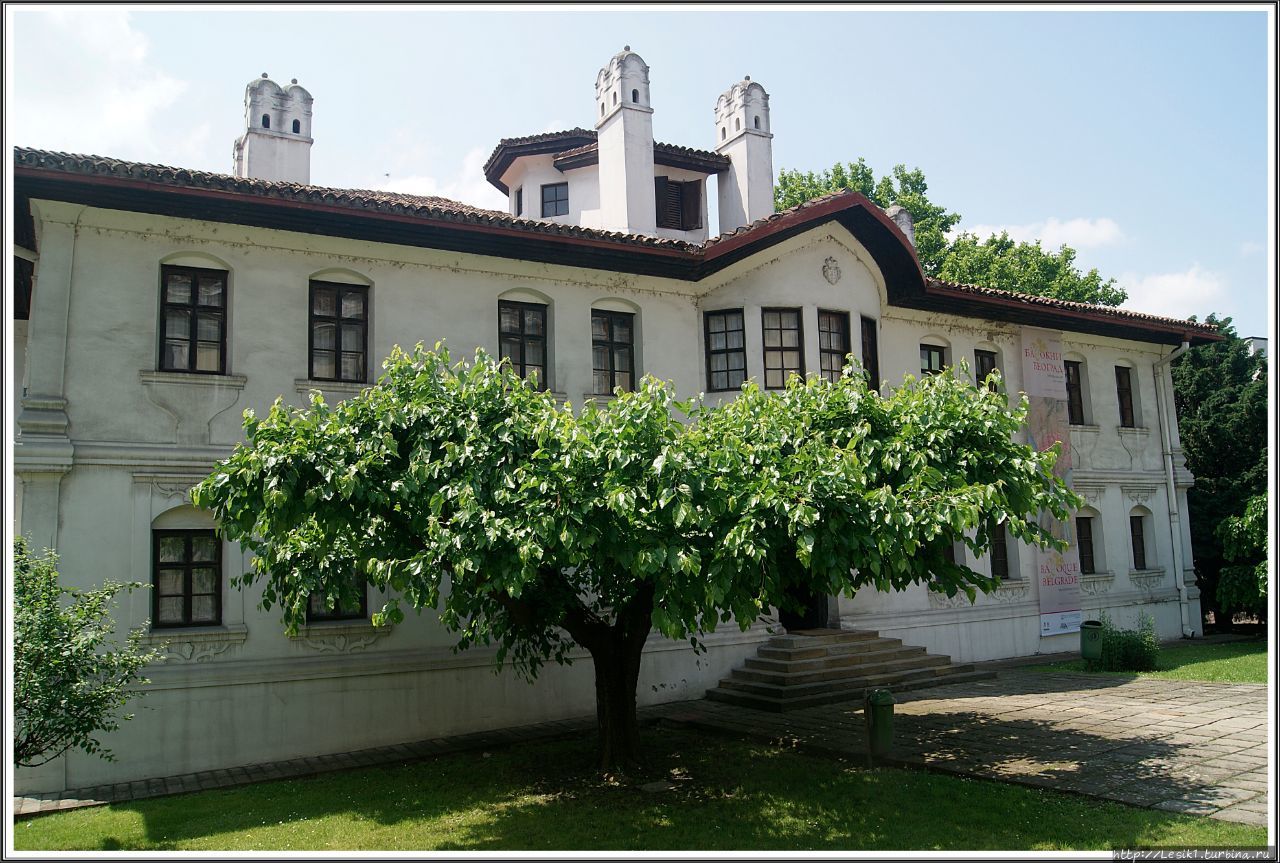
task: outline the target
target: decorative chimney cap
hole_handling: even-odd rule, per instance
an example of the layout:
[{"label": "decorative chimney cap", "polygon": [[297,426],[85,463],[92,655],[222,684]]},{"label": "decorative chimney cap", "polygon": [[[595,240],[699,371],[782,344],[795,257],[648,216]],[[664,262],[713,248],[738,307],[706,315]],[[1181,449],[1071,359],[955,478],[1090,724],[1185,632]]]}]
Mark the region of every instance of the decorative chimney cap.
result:
[{"label": "decorative chimney cap", "polygon": [[292,84],[296,84],[298,83],[298,79],[294,78],[290,80]]},{"label": "decorative chimney cap", "polygon": [[262,74],[261,72],[261,78],[265,79],[269,78],[269,76],[267,72],[263,72]]}]

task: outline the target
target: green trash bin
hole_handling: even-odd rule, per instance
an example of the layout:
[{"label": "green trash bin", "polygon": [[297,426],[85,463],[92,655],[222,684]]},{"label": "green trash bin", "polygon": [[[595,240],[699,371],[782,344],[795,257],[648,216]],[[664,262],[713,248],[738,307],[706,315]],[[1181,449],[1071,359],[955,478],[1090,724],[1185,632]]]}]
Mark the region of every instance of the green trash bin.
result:
[{"label": "green trash bin", "polygon": [[1099,621],[1091,620],[1082,622],[1080,632],[1080,648],[1082,658],[1087,662],[1091,663],[1100,661],[1102,657],[1103,631],[1103,624]]},{"label": "green trash bin", "polygon": [[868,740],[868,755],[873,758],[890,755],[893,742],[893,720],[895,700],[890,690],[881,688],[867,691],[864,697],[864,717],[866,721]]}]

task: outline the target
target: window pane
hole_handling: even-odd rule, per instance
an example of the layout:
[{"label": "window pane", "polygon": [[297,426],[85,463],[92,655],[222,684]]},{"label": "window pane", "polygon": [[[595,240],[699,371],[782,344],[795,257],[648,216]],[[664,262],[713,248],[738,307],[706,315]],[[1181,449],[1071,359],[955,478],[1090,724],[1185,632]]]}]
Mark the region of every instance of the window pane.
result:
[{"label": "window pane", "polygon": [[221,314],[201,313],[197,318],[197,339],[216,342],[221,340],[222,324]]},{"label": "window pane", "polygon": [[709,336],[709,345],[711,350],[716,351],[723,350],[727,348],[726,334],[722,332],[718,333],[713,332]]},{"label": "window pane", "polygon": [[780,320],[782,328],[791,329],[799,329],[799,313],[794,311],[788,311],[779,313]]},{"label": "window pane", "polygon": [[541,365],[531,365],[526,365],[524,376],[525,379],[541,386],[544,377]]},{"label": "window pane", "polygon": [[362,319],[364,316],[365,292],[348,292],[343,294],[341,304],[341,315],[346,318]]},{"label": "window pane", "polygon": [[726,329],[726,318],[722,315],[708,315],[708,331],[713,333],[722,332]]},{"label": "window pane", "polygon": [[764,340],[765,347],[780,347],[782,344],[782,335],[777,329],[766,329],[763,334]]},{"label": "window pane", "polygon": [[776,312],[763,312],[763,327],[769,329],[778,329],[780,326],[780,315]]},{"label": "window pane", "polygon": [[161,598],[158,603],[157,623],[179,623],[183,622],[183,618],[184,600],[180,597],[175,598]]},{"label": "window pane", "polygon": [[197,347],[196,368],[201,371],[220,371],[221,364],[220,360],[221,356],[220,344],[216,342],[199,342]]},{"label": "window pane", "polygon": [[613,325],[613,339],[615,342],[628,343],[632,342],[631,327],[630,321],[624,317],[614,318]]},{"label": "window pane", "polygon": [[181,596],[183,592],[183,569],[160,569],[156,589],[159,596]]},{"label": "window pane", "polygon": [[630,391],[632,388],[632,375],[628,372],[618,372],[615,377],[616,378],[615,385],[625,391]]},{"label": "window pane", "polygon": [[524,313],[524,332],[528,335],[542,335],[544,330],[544,324],[545,316],[543,311],[539,309],[527,309]]},{"label": "window pane", "polygon": [[730,370],[745,370],[745,354],[740,352],[727,354],[728,366]]},{"label": "window pane", "polygon": [[712,387],[715,389],[727,389],[730,387],[728,374],[724,372],[717,372],[713,371],[711,377]]},{"label": "window pane", "polygon": [[166,369],[175,369],[184,370],[188,369],[189,343],[184,341],[167,341],[165,345],[162,367]]},{"label": "window pane", "polygon": [[180,304],[190,304],[192,295],[192,280],[190,274],[170,273],[166,279],[166,302]]},{"label": "window pane", "polygon": [[541,366],[543,363],[543,345],[539,342],[534,341],[526,344],[525,349],[525,357],[526,363]]},{"label": "window pane", "polygon": [[217,602],[215,596],[192,596],[192,613],[191,618],[192,622],[217,622]]},{"label": "window pane", "polygon": [[592,338],[604,340],[608,338],[608,320],[605,316],[592,314]]},{"label": "window pane", "polygon": [[740,330],[727,332],[726,337],[727,341],[726,345],[728,349],[742,349],[744,346],[744,333]]},{"label": "window pane", "polygon": [[745,380],[745,372],[740,370],[736,371],[730,371],[728,374],[728,386],[735,389],[741,387]]},{"label": "window pane", "polygon": [[357,324],[344,324],[341,331],[342,339],[342,347],[344,351],[361,352],[364,350],[364,330],[363,325]]},{"label": "window pane", "polygon": [[342,368],[341,379],[345,381],[362,381],[364,374],[364,353],[344,352],[342,354]]},{"label": "window pane", "polygon": [[312,328],[313,336],[313,349],[318,350],[332,350],[336,347],[335,343],[336,325],[329,323],[315,323]]},{"label": "window pane", "polygon": [[767,388],[781,388],[783,384],[783,378],[781,370],[775,370],[771,371],[766,371],[765,379]]},{"label": "window pane", "polygon": [[593,392],[597,394],[609,394],[611,391],[611,386],[610,375],[608,371],[596,370],[593,374]]},{"label": "window pane", "polygon": [[500,333],[518,333],[520,330],[520,309],[505,305],[500,305],[499,310],[499,327]]},{"label": "window pane", "polygon": [[501,357],[510,359],[514,365],[519,362],[521,357],[520,340],[505,338],[501,340],[500,349]]},{"label": "window pane", "polygon": [[166,339],[185,339],[190,337],[190,312],[178,310],[166,310],[165,317],[165,323]]},{"label": "window pane", "polygon": [[798,351],[783,351],[783,361],[786,369],[798,371],[800,368],[800,355]]},{"label": "window pane", "polygon": [[201,562],[215,561],[217,559],[218,545],[218,539],[213,536],[192,536],[192,560]]},{"label": "window pane", "polygon": [[741,312],[732,312],[727,314],[726,319],[726,328],[732,330],[743,330],[743,316]]},{"label": "window pane", "polygon": [[198,281],[198,301],[200,305],[221,307],[223,303],[224,285],[222,276],[199,276]]},{"label": "window pane", "polygon": [[799,332],[794,329],[786,329],[781,332],[783,347],[799,347]]},{"label": "window pane", "polygon": [[184,562],[186,551],[185,537],[180,536],[167,536],[159,538],[159,561],[164,562]]},{"label": "window pane", "polygon": [[828,332],[819,330],[819,344],[820,350],[832,350],[832,343],[831,334]]},{"label": "window pane", "polygon": [[631,372],[631,352],[629,348],[618,348],[614,350],[614,369],[620,372]]},{"label": "window pane", "polygon": [[313,351],[312,356],[312,376],[316,378],[329,379],[335,377],[335,356],[333,351]]},{"label": "window pane", "polygon": [[712,372],[721,372],[727,370],[728,366],[727,361],[727,356],[724,354],[715,354],[710,357]]},{"label": "window pane", "polygon": [[217,570],[212,568],[195,568],[192,573],[192,594],[212,594],[216,592],[217,586]]},{"label": "window pane", "polygon": [[318,315],[327,316],[332,317],[336,315],[336,291],[331,288],[322,288],[316,287],[313,297],[313,312]]},{"label": "window pane", "polygon": [[593,349],[593,369],[609,370],[609,348],[602,346],[595,346]]}]

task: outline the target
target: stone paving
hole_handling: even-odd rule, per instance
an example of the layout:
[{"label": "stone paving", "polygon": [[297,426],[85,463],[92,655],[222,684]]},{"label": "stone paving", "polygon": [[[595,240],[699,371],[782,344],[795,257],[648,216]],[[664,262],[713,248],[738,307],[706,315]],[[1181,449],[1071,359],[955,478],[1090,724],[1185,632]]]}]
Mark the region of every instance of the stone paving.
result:
[{"label": "stone paving", "polygon": [[[1038,672],[1005,667],[997,678],[899,694],[895,714],[895,763],[1079,793],[1136,805],[1265,826],[1267,817],[1267,771],[1266,686],[1254,684],[1230,684]],[[359,751],[167,777],[15,799],[15,817],[384,764],[397,764],[445,754],[584,733],[594,728],[594,717],[585,717]],[[663,721],[753,737],[822,752],[865,757],[865,727],[859,703],[825,705],[778,715],[704,700],[641,709],[641,722]]]},{"label": "stone paving", "polygon": [[[1267,695],[1265,686],[1043,672],[1009,668],[993,680],[955,684],[896,695],[894,763],[1079,793],[1134,805],[1265,826],[1267,822]],[[664,717],[669,721],[775,741],[816,751],[866,757],[865,728],[860,703],[831,704],[787,713],[766,713],[705,700],[670,706]]]}]

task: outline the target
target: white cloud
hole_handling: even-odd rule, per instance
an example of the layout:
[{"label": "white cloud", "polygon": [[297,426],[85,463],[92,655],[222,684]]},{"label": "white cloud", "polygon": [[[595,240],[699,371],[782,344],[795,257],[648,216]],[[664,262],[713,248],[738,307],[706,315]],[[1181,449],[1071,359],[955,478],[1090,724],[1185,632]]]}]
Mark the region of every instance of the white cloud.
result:
[{"label": "white cloud", "polygon": [[1060,220],[1054,216],[1042,221],[1019,225],[984,224],[967,227],[961,225],[951,233],[953,237],[962,232],[972,233],[982,240],[993,234],[1007,232],[1010,238],[1018,242],[1028,242],[1039,239],[1043,248],[1055,250],[1064,244],[1078,250],[1087,249],[1118,244],[1126,238],[1116,221],[1106,217]]},{"label": "white cloud", "polygon": [[367,183],[366,188],[420,195],[443,197],[483,208],[504,211],[508,209],[508,200],[484,178],[483,166],[491,151],[487,148],[477,147],[469,151],[464,157],[458,170],[444,179],[428,175],[384,176]]},{"label": "white cloud", "polygon": [[1183,319],[1195,314],[1202,319],[1211,312],[1220,312],[1229,297],[1228,286],[1220,275],[1204,269],[1198,263],[1183,272],[1141,275],[1130,273],[1122,274],[1117,281],[1129,294],[1123,307],[1140,312]]},{"label": "white cloud", "polygon": [[1239,244],[1239,254],[1243,257],[1251,256],[1261,252],[1266,248],[1263,243],[1252,241],[1246,241]]},{"label": "white cloud", "polygon": [[162,113],[175,104],[188,84],[165,73],[150,61],[148,38],[132,27],[127,10],[80,8],[52,8],[15,14],[14,63],[15,77],[8,106],[9,135],[15,144],[130,158],[182,162],[185,149],[203,144],[200,130],[166,131]]}]

